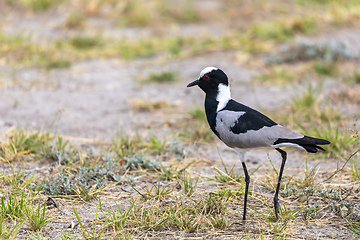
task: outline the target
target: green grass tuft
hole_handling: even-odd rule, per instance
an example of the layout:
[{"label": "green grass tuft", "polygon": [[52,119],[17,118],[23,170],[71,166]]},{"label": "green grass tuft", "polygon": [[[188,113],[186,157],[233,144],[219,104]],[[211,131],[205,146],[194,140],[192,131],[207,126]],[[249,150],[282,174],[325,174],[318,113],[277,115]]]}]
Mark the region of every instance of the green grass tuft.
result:
[{"label": "green grass tuft", "polygon": [[58,58],[60,59],[51,59],[46,63],[45,68],[49,70],[52,69],[53,69],[70,68],[72,63],[70,62],[72,61],[62,58]]},{"label": "green grass tuft", "polygon": [[3,239],[15,239],[18,232],[21,226],[25,220],[13,220],[9,222],[7,220],[3,214],[1,212],[0,214],[0,238]]},{"label": "green grass tuft", "polygon": [[337,73],[337,64],[333,62],[330,62],[323,61],[319,62],[315,62],[313,66],[316,73],[323,76],[331,76]]},{"label": "green grass tuft", "polygon": [[31,206],[27,206],[25,209],[25,214],[27,218],[27,223],[29,227],[32,231],[38,231],[42,229],[44,227],[50,222],[49,217],[50,216],[46,214],[46,201],[42,204],[40,201],[37,205],[37,207],[33,208]]},{"label": "green grass tuft", "polygon": [[193,110],[189,111],[189,114],[193,119],[197,119],[201,120],[206,121],[206,116],[205,112],[203,108],[194,108]]},{"label": "green grass tuft", "polygon": [[102,42],[102,41],[99,37],[85,36],[79,36],[69,39],[69,41],[70,45],[79,50],[86,50],[101,46]]},{"label": "green grass tuft", "polygon": [[36,132],[32,132],[17,128],[13,128],[12,130],[8,132],[7,138],[9,139],[8,141],[0,142],[0,160],[10,162],[14,161],[17,157],[31,153],[38,154],[47,147],[47,144],[51,141],[53,137],[48,133],[40,132],[42,131]]},{"label": "green grass tuft", "polygon": [[177,73],[173,71],[163,71],[165,72],[157,73],[151,73],[145,81],[151,83],[151,82],[158,83],[171,83],[176,81],[177,80],[176,75],[177,77]]},{"label": "green grass tuft", "polygon": [[194,184],[192,181],[191,175],[185,172],[184,171],[181,181],[178,177],[178,180],[180,183],[184,191],[185,195],[189,196],[189,197],[194,193],[195,189],[197,186],[199,178],[199,175],[198,178],[197,177],[196,181]]},{"label": "green grass tuft", "polygon": [[360,182],[360,162],[354,162],[351,167],[351,174],[354,180]]},{"label": "green grass tuft", "polygon": [[20,0],[23,5],[28,8],[29,8],[34,11],[45,11],[51,8],[52,7],[57,5],[65,1],[66,0]]},{"label": "green grass tuft", "polygon": [[315,27],[315,21],[313,18],[309,18],[303,17],[305,18],[289,19],[279,21],[275,20],[275,21],[266,22],[258,24],[254,24],[250,29],[251,35],[267,40],[285,41],[289,39],[295,35],[299,33],[308,33],[312,31]]},{"label": "green grass tuft", "polygon": [[200,142],[210,142],[214,139],[214,135],[209,127],[207,122],[205,113],[203,109],[201,108],[196,108],[188,112],[188,114],[192,121],[188,121],[183,125],[185,125],[179,136],[183,139],[187,139],[191,141]]},{"label": "green grass tuft", "polygon": [[66,27],[72,29],[76,29],[84,27],[85,23],[85,16],[79,12],[73,11],[74,12],[70,12],[66,19],[65,26]]},{"label": "green grass tuft", "polygon": [[306,135],[312,136],[330,141],[331,143],[330,145],[322,146],[328,151],[325,153],[319,153],[319,154],[328,156],[338,156],[340,157],[345,155],[357,148],[360,139],[358,137],[348,130],[341,130],[337,127],[330,126],[320,127],[312,127],[306,129],[300,125],[299,126]]},{"label": "green grass tuft", "polygon": [[[84,239],[101,239],[107,225],[106,221],[104,224],[101,220],[98,219],[99,207],[100,204],[101,206],[101,202],[100,201],[98,206],[97,204],[95,215],[94,218],[92,222],[90,231],[86,228],[85,227],[81,220],[79,215],[75,207],[73,207],[73,210],[80,226],[81,233]],[[99,222],[101,224],[99,228],[98,226]]]}]

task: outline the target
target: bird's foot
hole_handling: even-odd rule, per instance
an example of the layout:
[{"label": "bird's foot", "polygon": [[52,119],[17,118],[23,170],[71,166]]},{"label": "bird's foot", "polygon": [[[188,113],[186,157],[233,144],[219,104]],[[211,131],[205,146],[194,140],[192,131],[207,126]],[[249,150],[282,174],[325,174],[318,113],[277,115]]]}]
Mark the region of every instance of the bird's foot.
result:
[{"label": "bird's foot", "polygon": [[280,213],[279,208],[279,202],[277,198],[275,196],[274,201],[274,207],[276,219],[278,220],[279,216],[278,218],[279,211]]}]

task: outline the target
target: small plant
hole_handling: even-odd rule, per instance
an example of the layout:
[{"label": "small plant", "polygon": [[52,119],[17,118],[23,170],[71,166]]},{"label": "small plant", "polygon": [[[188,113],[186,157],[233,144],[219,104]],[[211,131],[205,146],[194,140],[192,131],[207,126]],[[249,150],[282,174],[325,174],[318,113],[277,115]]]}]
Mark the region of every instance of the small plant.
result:
[{"label": "small plant", "polygon": [[359,162],[354,162],[351,167],[351,174],[354,180],[356,181],[360,181],[360,167]]},{"label": "small plant", "polygon": [[335,128],[330,125],[327,127],[313,127],[306,129],[300,125],[299,126],[303,131],[306,135],[315,136],[319,138],[326,139],[332,143],[328,146],[324,148],[328,151],[324,153],[318,153],[320,154],[330,156],[342,156],[355,148],[360,139],[353,134],[349,134],[349,131],[342,131],[337,127]]},{"label": "small plant", "polygon": [[[165,155],[171,153],[178,157],[184,157],[186,153],[179,142],[175,140],[169,142],[165,140],[160,139],[154,134],[149,134],[149,136],[144,138],[138,134],[134,136],[125,135],[118,133],[116,137],[112,139],[112,144],[109,150],[114,152],[120,159],[120,164],[122,165],[126,164],[126,168],[131,168],[133,169],[144,164],[149,161],[144,161],[144,153],[146,152],[152,155],[157,155],[161,153],[167,153]],[[151,168],[158,167],[157,160],[155,159],[150,161],[155,165],[152,167],[148,166],[144,168]],[[135,163],[130,166],[131,163]]]},{"label": "small plant", "polygon": [[74,193],[73,192],[73,187],[70,181],[70,177],[65,174],[59,173],[58,176],[47,180],[48,181],[43,181],[40,185],[40,189],[44,191],[45,193],[53,195],[57,195],[62,194],[66,195]]},{"label": "small plant", "polygon": [[112,144],[109,150],[114,151],[116,155],[120,158],[120,161],[123,161],[125,157],[133,155],[138,152],[142,149],[144,144],[143,141],[142,137],[138,134],[134,136],[127,135],[123,135],[121,132],[117,132],[116,137],[112,139]]},{"label": "small plant", "polygon": [[200,19],[201,14],[197,11],[197,9],[194,5],[194,1],[192,0],[185,0],[181,6],[179,7],[181,8],[176,8],[177,11],[173,14],[175,20],[176,19],[178,22],[183,23],[189,23],[198,22]]},{"label": "small plant", "polygon": [[25,213],[25,210],[30,202],[32,201],[32,197],[28,194],[24,194],[23,190],[19,196],[14,193],[8,195],[8,198],[5,202],[4,197],[1,197],[0,207],[1,213],[0,215],[9,218],[15,218],[22,219]]},{"label": "small plant", "polygon": [[146,150],[151,153],[154,152],[156,152],[161,153],[159,152],[164,152],[166,147],[167,147],[167,143],[166,140],[162,140],[157,137],[156,135],[151,133],[146,142],[144,145],[145,148],[146,146]]},{"label": "small plant", "polygon": [[167,213],[162,211],[155,207],[148,208],[144,207],[140,207],[133,211],[132,216],[134,222],[139,228],[144,229],[148,231],[155,231],[159,229],[161,227],[167,222],[168,222],[168,218],[169,218]]},{"label": "small plant", "polygon": [[176,77],[177,73],[172,71],[163,71],[165,72],[157,73],[151,73],[145,81],[145,82],[164,83],[171,83],[176,81],[177,80]]},{"label": "small plant", "polygon": [[0,141],[0,160],[3,162],[7,162],[9,163],[14,161],[19,157],[28,153],[29,152],[18,152],[18,151],[14,145],[10,143],[11,144],[1,143]]},{"label": "small plant", "polygon": [[227,208],[226,202],[228,201],[228,198],[225,198],[217,196],[211,193],[210,192],[207,197],[196,201],[195,199],[194,201],[196,204],[196,208],[201,212],[205,214],[221,214],[225,212]]},{"label": "small plant", "polygon": [[[79,215],[76,210],[74,206],[73,209],[73,210],[80,226],[80,228],[82,235],[84,238],[85,239],[101,239],[101,237],[104,231],[107,224],[107,222],[103,223],[99,221],[98,216],[99,205],[97,205],[95,214],[94,219],[92,222],[91,231],[90,233],[84,226],[81,220]],[[96,226],[100,223],[102,226],[100,227]]]},{"label": "small plant", "polygon": [[252,25],[250,29],[250,35],[252,35],[259,38],[266,39],[281,41],[287,40],[293,36],[298,33],[306,33],[311,32],[315,25],[314,19],[310,18],[302,18],[300,19],[289,19],[285,22],[286,21],[275,21],[257,24]]},{"label": "small plant", "polygon": [[[207,126],[206,121],[206,117],[205,113],[203,109],[197,107],[188,112],[188,116],[194,121],[189,121],[189,123],[186,123],[183,130],[181,135],[180,133],[180,137],[192,140],[193,141],[201,141],[208,142],[214,139],[214,136],[209,127]],[[191,127],[188,125],[191,124]]]},{"label": "small plant", "polygon": [[346,226],[350,231],[357,235],[360,235],[360,225],[358,224],[357,224],[349,219],[347,219],[349,218],[345,216],[345,218],[348,224],[348,226]]},{"label": "small plant", "polygon": [[114,239],[119,240],[129,240],[133,239],[133,231],[129,232],[125,231],[123,232],[122,232],[114,234],[113,239],[116,240]]},{"label": "small plant", "polygon": [[183,144],[179,141],[175,139],[170,140],[172,141],[167,141],[164,148],[161,152],[161,153],[170,154],[179,160],[183,160],[186,157],[187,153],[185,149],[184,148]]},{"label": "small plant", "polygon": [[29,227],[32,231],[38,231],[42,228],[46,226],[50,221],[49,220],[49,216],[45,214],[47,213],[45,212],[46,206],[46,200],[42,205],[40,201],[37,206],[38,207],[32,208],[31,206],[27,206],[25,209],[25,213]]},{"label": "small plant", "polygon": [[[299,212],[300,212],[304,209],[295,209],[289,210],[287,209],[285,203],[282,207],[280,203],[279,207],[279,211],[278,215],[281,220],[285,222],[286,222],[295,218],[299,216]],[[264,211],[268,214],[264,216],[270,222],[276,222],[277,220],[275,212],[273,206],[266,203],[267,209],[267,211]]]},{"label": "small plant", "polygon": [[49,133],[35,132],[28,132],[23,129],[13,128],[8,134],[9,142],[0,142],[0,160],[4,160],[10,162],[16,159],[17,157],[31,153],[38,153],[45,148],[48,143],[52,138]]},{"label": "small plant", "polygon": [[313,66],[314,66],[314,71],[320,75],[326,76],[330,76],[334,75],[337,71],[337,66],[336,64],[332,62],[328,62],[324,61],[325,62],[315,62]]},{"label": "small plant", "polygon": [[65,0],[62,0],[58,1],[50,0],[29,0],[25,1],[21,1],[25,6],[30,8],[34,11],[44,11],[48,10],[48,9],[56,4],[58,4]]},{"label": "small plant", "polygon": [[130,25],[135,26],[145,26],[156,23],[167,23],[171,22],[182,23],[197,22],[200,18],[200,14],[197,9],[194,5],[194,0],[189,0],[181,1],[175,6],[165,1],[161,1],[149,2],[142,0],[136,0],[130,1],[128,0],[123,2],[123,12],[120,14],[123,16],[121,19],[122,24]]},{"label": "small plant", "polygon": [[229,200],[231,198],[236,197],[234,198],[241,197],[243,194],[244,196],[244,182],[242,182],[235,191],[230,188],[226,189],[227,188],[217,189],[217,193],[216,191],[215,196],[217,196],[224,200],[225,202]]},{"label": "small plant", "polygon": [[269,220],[268,224],[268,228],[271,229],[272,235],[273,235],[273,239],[286,239],[287,233],[286,235],[285,229],[286,229],[289,222],[288,220],[286,221],[277,221],[277,222],[272,224]]},{"label": "small plant", "polygon": [[15,146],[18,151],[26,151],[30,153],[36,153],[45,147],[45,146],[52,138],[49,133],[35,132],[26,132],[22,129],[15,129],[11,136],[11,143]]},{"label": "small plant", "polygon": [[191,206],[186,206],[182,203],[178,204],[180,205],[171,206],[168,211],[169,217],[171,221],[176,227],[189,233],[195,232],[201,225],[201,221],[202,217],[200,213],[195,209]]},{"label": "small plant", "polygon": [[[192,181],[191,175],[185,172],[184,171],[183,177],[183,181],[182,179],[181,184],[185,194],[190,197],[193,194],[198,183],[199,177],[199,175],[194,184]],[[177,180],[180,181],[180,179]]]},{"label": "small plant", "polygon": [[125,157],[125,161],[126,163],[125,168],[128,169],[134,170],[139,168],[152,169],[158,169],[160,168],[160,164],[157,159],[153,159],[147,160],[144,159],[144,154],[139,154],[141,155],[135,154],[133,156],[129,157]]},{"label": "small plant", "polygon": [[285,203],[282,207],[280,203],[279,210],[280,210],[279,215],[279,221],[276,217],[276,215],[273,206],[268,204],[267,199],[262,202],[266,205],[267,209],[262,211],[256,210],[258,209],[253,209],[256,213],[260,215],[260,217],[265,219],[265,221],[267,224],[267,228],[270,233],[273,237],[272,239],[286,239],[287,232],[286,234],[285,230],[289,222],[299,216],[299,212],[301,212],[301,209],[296,209],[290,210],[286,209]]},{"label": "small plant", "polygon": [[[266,175],[265,178],[266,178],[262,185],[264,187],[270,191],[275,192],[276,190],[277,185],[277,181],[279,174],[279,173],[273,163],[270,157],[269,152],[267,155],[272,170],[271,173]],[[281,183],[280,190],[282,187],[283,183]]]},{"label": "small plant", "polygon": [[75,194],[81,199],[84,201],[89,201],[95,198],[99,193],[103,191],[104,187],[99,187],[95,184],[89,188],[82,186],[76,186],[76,188],[74,190]]},{"label": "small plant", "polygon": [[107,184],[105,180],[116,182],[125,181],[131,181],[130,177],[126,175],[123,176],[116,172],[117,161],[113,158],[109,157],[103,157],[104,164],[98,164],[92,167],[81,166],[77,169],[73,169],[73,174],[69,174],[66,172],[60,173],[55,177],[45,180],[39,185],[39,189],[50,195],[76,195],[84,200],[88,201],[94,197],[103,190],[103,187]]},{"label": "small plant", "polygon": [[130,102],[131,107],[140,112],[153,112],[157,110],[163,109],[171,106],[167,100],[156,100],[150,101],[147,99],[132,99]]},{"label": "small plant", "polygon": [[97,47],[101,45],[101,40],[99,37],[81,36],[76,36],[78,37],[74,37],[69,40],[70,45],[77,49],[82,50],[86,50],[91,49],[95,47]]},{"label": "small plant", "polygon": [[69,14],[66,19],[65,26],[66,27],[71,29],[82,28],[85,24],[85,19],[84,15],[78,12],[72,11],[74,12],[69,13]]},{"label": "small plant", "polygon": [[161,179],[168,180],[179,178],[180,174],[184,173],[186,169],[192,165],[194,162],[195,164],[195,160],[185,166],[185,167],[178,170],[177,166],[176,168],[169,167],[169,168],[164,167],[162,164],[160,164],[161,168],[159,172],[159,176]]},{"label": "small plant", "polygon": [[206,116],[205,111],[201,108],[194,108],[196,109],[191,109],[193,110],[189,111],[189,116],[193,118],[193,119],[206,120]]},{"label": "small plant", "polygon": [[339,113],[337,109],[332,106],[328,101],[322,100],[320,95],[322,88],[322,84],[318,85],[320,86],[314,87],[309,84],[308,88],[299,95],[293,98],[290,104],[290,110],[291,114],[284,116],[284,121],[288,122],[290,125],[295,123],[299,126],[293,126],[294,128],[299,127],[302,129],[301,125],[303,124],[308,128],[324,125],[328,125],[334,122],[341,122],[343,116]]},{"label": "small plant", "polygon": [[52,178],[45,180],[39,185],[39,189],[43,191],[48,194],[55,195],[76,195],[80,198],[86,201],[90,200],[96,196],[102,191],[104,187],[107,183],[105,180],[116,182],[125,181],[130,181],[131,179],[127,175],[121,176],[116,170],[117,161],[113,158],[109,157],[103,157],[104,164],[98,164],[92,167],[81,166],[73,172],[75,174],[71,175],[65,173],[59,173],[57,177]]},{"label": "small plant", "polygon": [[[306,38],[296,38],[294,44],[289,44],[283,47],[280,52],[275,55],[268,56],[266,60],[269,62],[284,63],[292,63],[302,61],[306,61],[317,60],[321,63],[331,64],[343,59],[351,60],[357,57],[355,55],[348,45],[342,42],[334,40],[327,40],[321,45],[316,41],[311,40]],[[319,64],[321,74],[323,73],[322,68]]]},{"label": "small plant", "polygon": [[61,240],[76,240],[77,238],[76,234],[72,234],[66,231],[62,231],[61,234]]},{"label": "small plant", "polygon": [[231,168],[229,172],[227,168],[225,168],[225,173],[222,172],[222,171],[215,167],[214,169],[216,170],[217,174],[214,179],[210,179],[220,183],[239,183],[241,182],[243,178],[242,175],[238,174],[234,172],[234,167]]},{"label": "small plant", "polygon": [[185,139],[190,139],[191,141],[200,142],[212,142],[210,141],[214,140],[214,135],[211,131],[210,129],[205,122],[196,122],[191,124],[193,128],[190,128],[187,126],[186,125],[179,136]]},{"label": "small plant", "polygon": [[123,230],[126,226],[131,212],[134,211],[135,207],[136,200],[133,200],[130,206],[127,210],[122,210],[118,204],[116,202],[116,209],[112,211],[109,211],[105,210],[108,214],[109,215],[105,215],[105,217],[110,226],[113,228],[114,232],[117,232]]},{"label": "small plant", "polygon": [[133,188],[140,196],[147,200],[148,199],[162,199],[170,194],[173,190],[170,185],[160,186],[160,181],[158,185],[154,184],[152,185],[150,189],[142,189],[142,192],[141,192],[134,187]]},{"label": "small plant", "polygon": [[314,204],[307,204],[307,208],[304,208],[303,211],[304,212],[303,215],[305,221],[308,221],[310,219],[314,219],[318,216],[320,208],[320,204],[316,203]]},{"label": "small plant", "polygon": [[45,64],[45,68],[49,70],[52,69],[71,68],[71,61],[67,59],[63,58],[59,58],[57,59],[51,59]]},{"label": "small plant", "polygon": [[262,82],[267,82],[273,84],[286,84],[293,81],[294,77],[294,75],[293,73],[289,71],[284,69],[285,68],[280,68],[276,67],[276,68],[270,70],[270,71],[256,77],[256,79],[258,79]]},{"label": "small plant", "polygon": [[54,145],[50,144],[46,149],[45,147],[44,155],[56,161],[58,161],[59,165],[63,165],[67,164],[68,165],[74,161],[77,160],[76,150],[73,148],[68,146],[69,141],[64,141],[62,137],[58,136],[57,141]]},{"label": "small plant", "polygon": [[360,83],[360,72],[356,71],[354,71],[352,78],[355,83]]},{"label": "small plant", "polygon": [[312,168],[310,170],[308,164],[308,159],[306,159],[305,177],[304,179],[295,181],[297,186],[303,189],[304,188],[310,187],[313,188],[316,186],[315,181],[315,180],[317,176],[317,168],[319,164],[319,163]]},{"label": "small plant", "polygon": [[291,107],[294,111],[299,112],[306,112],[310,111],[313,112],[314,107],[318,105],[319,101],[319,95],[322,89],[322,85],[318,85],[320,86],[314,88],[312,85],[309,85],[307,89],[300,95],[292,100]]},{"label": "small plant", "polygon": [[28,178],[27,179],[28,175],[23,173],[22,171],[23,165],[24,167],[24,163],[23,161],[18,171],[17,172],[11,164],[9,164],[9,165],[12,171],[12,174],[6,174],[2,172],[1,173],[6,182],[11,186],[14,192],[20,193],[24,190],[23,189],[28,187],[29,186],[30,186],[34,179],[35,175],[35,174]]},{"label": "small plant", "polygon": [[[21,219],[16,221],[14,220],[9,223],[4,215],[0,213],[0,237],[1,239],[5,239],[16,238],[16,236],[21,226],[25,220],[26,219],[21,220]],[[13,221],[14,222],[16,223],[14,225]]]},{"label": "small plant", "polygon": [[242,175],[235,173],[234,168],[233,166],[229,171],[228,169],[225,165],[223,161],[224,160],[221,160],[225,171],[225,173],[215,167],[213,168],[216,170],[217,174],[214,179],[208,179],[221,183],[228,183],[233,184],[240,183],[244,180],[243,179]]},{"label": "small plant", "polygon": [[223,230],[228,228],[229,226],[229,221],[225,215],[223,214],[218,214],[214,215],[208,215],[207,218],[209,222],[209,225],[214,228]]}]

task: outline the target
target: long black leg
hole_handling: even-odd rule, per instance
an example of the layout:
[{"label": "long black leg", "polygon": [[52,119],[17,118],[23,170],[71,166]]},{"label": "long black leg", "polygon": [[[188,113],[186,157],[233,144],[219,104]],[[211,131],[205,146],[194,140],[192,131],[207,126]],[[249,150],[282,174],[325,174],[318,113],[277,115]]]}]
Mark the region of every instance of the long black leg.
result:
[{"label": "long black leg", "polygon": [[247,168],[244,161],[242,161],[242,164],[245,176],[245,181],[246,185],[245,189],[244,204],[243,221],[244,225],[245,224],[247,209],[247,204],[248,192],[250,181],[250,177],[248,173]]},{"label": "long black leg", "polygon": [[283,150],[279,148],[276,148],[277,151],[281,154],[282,160],[280,171],[279,173],[277,186],[276,191],[274,197],[274,205],[276,217],[278,220],[279,207],[279,203],[278,196],[280,188],[281,181],[284,168],[287,157],[287,153]]}]

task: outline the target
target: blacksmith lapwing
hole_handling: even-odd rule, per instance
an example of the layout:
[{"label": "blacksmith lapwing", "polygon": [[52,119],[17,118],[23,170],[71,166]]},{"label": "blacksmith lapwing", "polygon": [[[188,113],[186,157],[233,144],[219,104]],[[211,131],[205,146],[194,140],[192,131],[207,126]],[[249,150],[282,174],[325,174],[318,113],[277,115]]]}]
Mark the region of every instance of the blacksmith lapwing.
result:
[{"label": "blacksmith lapwing", "polygon": [[276,217],[278,219],[279,207],[278,195],[287,154],[281,147],[285,147],[289,146],[303,149],[311,153],[315,153],[319,150],[324,150],[320,145],[331,144],[326,140],[305,136],[280,125],[261,113],[249,107],[235,101],[231,99],[229,83],[227,75],[220,69],[213,67],[206,67],[201,71],[198,79],[187,85],[188,88],[197,85],[205,92],[205,110],[208,122],[211,129],[221,141],[238,152],[244,170],[246,187],[245,188],[244,205],[243,220],[245,224],[246,216],[248,191],[250,179],[246,166],[244,156],[246,151],[256,148],[274,148],[281,154],[282,160],[277,186],[274,197],[274,205]]}]

